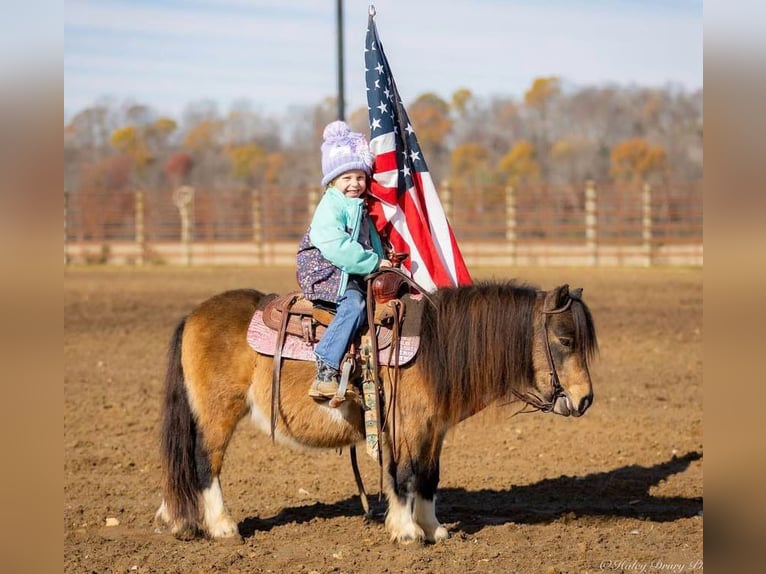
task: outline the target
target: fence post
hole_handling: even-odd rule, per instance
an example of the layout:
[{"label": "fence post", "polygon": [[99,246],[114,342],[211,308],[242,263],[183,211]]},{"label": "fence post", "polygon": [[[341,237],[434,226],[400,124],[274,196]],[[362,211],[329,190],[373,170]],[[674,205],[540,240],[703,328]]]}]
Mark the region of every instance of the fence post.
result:
[{"label": "fence post", "polygon": [[136,264],[141,267],[144,263],[145,242],[144,229],[144,192],[141,188],[135,191],[135,242],[138,250],[138,254],[136,260]]},{"label": "fence post", "polygon": [[452,214],[452,192],[449,180],[446,179],[442,181],[441,190],[441,201],[446,220],[451,224]]},{"label": "fence post", "polygon": [[69,263],[68,246],[68,217],[69,197],[69,193],[67,189],[64,189],[64,264],[66,267]]},{"label": "fence post", "polygon": [[597,240],[597,218],[596,211],[597,195],[594,181],[589,179],[586,183],[585,194],[585,228],[586,248],[589,259],[589,265],[594,266],[598,265]]},{"label": "fence post", "polygon": [[318,203],[319,199],[319,194],[318,190],[316,186],[310,185],[307,196],[307,205],[308,223],[311,219],[314,211]]},{"label": "fence post", "polygon": [[516,265],[516,250],[517,234],[516,230],[517,226],[516,211],[516,189],[509,184],[505,189],[506,228],[506,237],[507,247],[510,259],[510,265]]},{"label": "fence post", "polygon": [[652,226],[651,203],[651,187],[649,183],[645,182],[643,187],[642,196],[642,232],[644,260],[644,265],[648,267],[652,265]]},{"label": "fence post", "polygon": [[256,248],[257,260],[257,264],[262,265],[264,262],[264,253],[261,208],[261,192],[256,188],[251,189],[251,205],[252,227],[252,240]]},{"label": "fence post", "polygon": [[181,239],[183,259],[183,265],[190,266],[192,261],[191,242],[191,225],[192,221],[191,214],[191,209],[194,196],[194,188],[190,186],[182,186],[177,188],[173,195],[173,200],[179,211],[181,219]]}]

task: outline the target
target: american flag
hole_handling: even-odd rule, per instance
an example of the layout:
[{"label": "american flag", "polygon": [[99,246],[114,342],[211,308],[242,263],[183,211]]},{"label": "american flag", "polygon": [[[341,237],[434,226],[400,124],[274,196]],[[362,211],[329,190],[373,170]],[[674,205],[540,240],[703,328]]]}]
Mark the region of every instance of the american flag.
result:
[{"label": "american flag", "polygon": [[365,45],[365,68],[370,128],[370,145],[372,153],[376,156],[370,193],[374,199],[371,203],[370,214],[378,230],[387,238],[396,252],[405,252],[410,255],[404,264],[411,272],[414,280],[430,292],[440,287],[470,284],[471,278],[445,214],[415,134],[399,95],[374,22],[374,8],[371,6]]}]

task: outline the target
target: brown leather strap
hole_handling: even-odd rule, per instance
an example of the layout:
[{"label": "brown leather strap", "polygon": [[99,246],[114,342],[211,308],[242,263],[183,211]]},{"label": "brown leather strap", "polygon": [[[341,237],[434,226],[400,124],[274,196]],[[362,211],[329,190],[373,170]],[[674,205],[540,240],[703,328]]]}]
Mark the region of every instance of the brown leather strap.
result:
[{"label": "brown leather strap", "polygon": [[278,332],[274,357],[274,362],[272,376],[272,389],[271,402],[270,425],[270,435],[273,442],[275,439],[275,431],[279,406],[281,365],[282,359],[282,353],[287,331],[287,326],[290,316],[290,310],[295,303],[299,298],[298,294],[291,296],[284,307],[280,328]]},{"label": "brown leather strap", "polygon": [[[381,430],[390,426],[392,444],[396,445],[396,404],[398,396],[398,389],[400,378],[399,353],[401,337],[400,336],[400,325],[403,312],[402,304],[400,300],[394,300],[389,303],[394,307],[394,322],[392,328],[392,342],[389,354],[388,365],[391,366],[393,357],[393,376],[390,377],[391,386],[386,415],[381,424]],[[397,456],[395,449],[393,452],[393,459],[396,463]]]},{"label": "brown leather strap", "polygon": [[[371,283],[373,276],[368,275],[366,278],[367,282],[367,310],[368,327],[370,331],[371,354],[372,372],[374,379],[377,397],[376,398],[377,418],[379,425],[382,418],[382,405],[385,399],[382,383],[379,372],[378,353],[377,339],[374,328],[375,303],[371,287]],[[379,478],[379,492],[383,493],[383,472],[382,447],[378,448]],[[382,424],[380,430],[381,435],[385,431]],[[383,437],[379,435],[379,441]]]},{"label": "brown leather strap", "polygon": [[356,446],[352,444],[349,448],[350,459],[355,480],[359,491],[360,499],[366,517],[370,517],[371,515],[370,507],[358,465],[356,453]]}]

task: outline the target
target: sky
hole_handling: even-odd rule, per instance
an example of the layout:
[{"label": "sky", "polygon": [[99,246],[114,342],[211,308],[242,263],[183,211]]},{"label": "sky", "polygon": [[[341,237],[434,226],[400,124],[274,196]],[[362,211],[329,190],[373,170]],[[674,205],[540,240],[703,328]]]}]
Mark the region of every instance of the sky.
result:
[{"label": "sky", "polygon": [[[159,113],[178,118],[187,104],[212,99],[223,113],[234,103],[249,100],[253,110],[270,115],[286,114],[296,106],[313,106],[337,93],[336,0],[64,0],[64,120],[105,97],[149,105]],[[521,98],[536,76],[561,76],[565,86],[617,85],[664,86],[672,84],[691,91],[703,87],[703,1],[699,0],[381,0],[375,3],[378,32],[405,105],[426,91],[448,99],[457,88],[467,87],[478,97],[508,96]],[[366,104],[364,80],[364,46],[369,0],[344,0],[345,99],[347,114]]]}]

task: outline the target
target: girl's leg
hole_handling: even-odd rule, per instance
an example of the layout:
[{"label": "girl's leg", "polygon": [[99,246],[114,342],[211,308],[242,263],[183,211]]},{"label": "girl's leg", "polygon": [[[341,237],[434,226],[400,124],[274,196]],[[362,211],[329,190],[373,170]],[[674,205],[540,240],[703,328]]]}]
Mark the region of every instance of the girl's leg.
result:
[{"label": "girl's leg", "polygon": [[338,386],[338,372],[342,360],[355,333],[366,321],[366,301],[364,295],[358,291],[350,289],[339,299],[335,316],[322,338],[315,348],[315,353],[318,360],[318,373],[309,395],[317,398],[334,395]]}]

